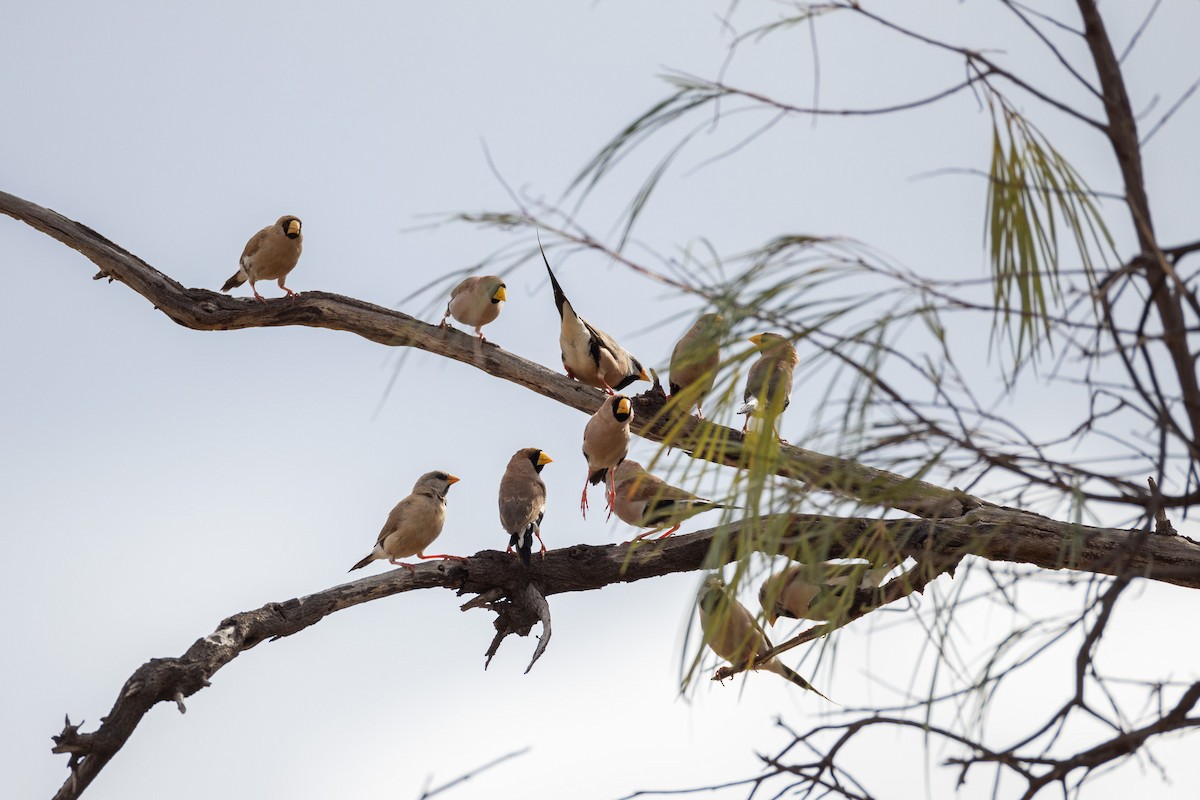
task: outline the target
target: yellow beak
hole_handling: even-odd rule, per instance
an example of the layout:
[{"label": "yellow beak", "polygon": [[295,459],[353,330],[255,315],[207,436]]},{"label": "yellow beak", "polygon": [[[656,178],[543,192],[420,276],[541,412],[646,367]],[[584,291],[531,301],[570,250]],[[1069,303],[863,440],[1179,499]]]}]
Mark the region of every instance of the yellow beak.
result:
[{"label": "yellow beak", "polygon": [[492,300],[495,302],[501,302],[506,301],[506,289],[504,285],[501,285],[492,296]]},{"label": "yellow beak", "polygon": [[549,455],[544,452],[541,452],[538,459],[538,465],[543,466],[554,461]]},{"label": "yellow beak", "polygon": [[765,334],[761,333],[753,336],[749,338],[750,342],[756,345],[760,344],[762,339]]},{"label": "yellow beak", "polygon": [[629,399],[625,397],[621,397],[617,405],[617,412],[621,414],[629,414],[631,411],[631,405]]},{"label": "yellow beak", "polygon": [[301,224],[299,220],[293,219],[288,224],[287,232],[289,236],[295,236],[299,234],[301,229]]}]

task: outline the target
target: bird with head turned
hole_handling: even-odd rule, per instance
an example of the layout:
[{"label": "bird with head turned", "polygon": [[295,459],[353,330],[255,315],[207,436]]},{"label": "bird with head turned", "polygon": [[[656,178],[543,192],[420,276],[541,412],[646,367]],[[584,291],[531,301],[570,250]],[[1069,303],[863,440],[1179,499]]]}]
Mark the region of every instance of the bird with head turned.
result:
[{"label": "bird with head turned", "polygon": [[662,539],[671,535],[689,518],[703,512],[723,506],[671,485],[647,471],[636,461],[625,459],[614,470],[610,470],[607,479],[611,484],[610,493],[613,498],[612,510],[619,519],[633,526],[653,529],[637,535],[633,541],[639,541],[660,530],[668,529],[657,538]]},{"label": "bird with head turned", "polygon": [[737,599],[731,596],[723,580],[711,573],[705,578],[698,595],[698,612],[704,641],[715,654],[731,663],[734,667],[773,672],[806,690],[811,691],[825,699],[830,699],[818,691],[805,679],[775,658],[759,663],[754,662],[772,648],[772,644],[754,617]]},{"label": "bird with head turned", "polygon": [[[624,395],[615,395],[605,399],[586,425],[583,436],[582,451],[587,463],[587,474],[581,498],[581,511],[586,519],[588,484],[596,485],[604,481],[610,470],[615,469],[627,455],[630,435],[630,423],[633,417],[633,411],[630,399]],[[613,502],[612,485],[606,489],[607,504],[611,509]]]},{"label": "bird with head turned", "polygon": [[670,363],[669,384],[672,398],[687,390],[688,404],[684,412],[690,412],[692,405],[696,407],[698,416],[703,419],[702,403],[705,396],[712,390],[720,361],[720,345],[725,326],[725,319],[716,313],[707,313],[700,316],[673,348]]},{"label": "bird with head turned", "polygon": [[563,365],[567,375],[584,384],[598,388],[611,395],[638,380],[650,380],[640,362],[605,332],[591,325],[576,313],[572,304],[566,297],[551,268],[543,250],[542,254],[549,275],[560,320],[560,347]]},{"label": "bird with head turned", "polygon": [[446,512],[446,495],[451,485],[460,479],[443,471],[432,471],[421,476],[415,484],[411,493],[400,501],[391,511],[378,536],[375,546],[371,552],[351,567],[351,571],[359,569],[376,560],[387,559],[390,564],[412,570],[416,566],[396,560],[413,556],[423,560],[434,559],[468,560],[463,557],[444,554],[427,555],[423,552],[438,538],[444,524]]},{"label": "bird with head turned", "polygon": [[298,295],[285,285],[285,279],[298,263],[303,244],[302,223],[298,217],[286,215],[279,218],[275,224],[265,227],[252,236],[246,244],[239,261],[238,271],[226,281],[221,290],[227,292],[249,281],[254,297],[265,304],[265,298],[256,290],[255,283],[260,280],[275,280],[291,299]]},{"label": "bird with head turned", "polygon": [[876,588],[897,565],[891,562],[877,564],[863,563],[839,563],[824,562],[813,564],[797,563],[767,578],[760,587],[759,601],[769,625],[774,625],[779,617],[814,620],[829,620],[836,617],[848,607],[849,599],[844,596],[847,589],[851,591]]},{"label": "bird with head turned", "polygon": [[512,552],[514,547],[522,563],[527,567],[531,565],[532,541],[536,537],[541,547],[541,554],[544,559],[546,549],[540,535],[540,527],[546,510],[546,486],[540,474],[546,464],[552,463],[551,457],[537,448],[530,447],[519,450],[512,456],[500,481],[499,494],[499,513],[502,526],[510,536],[507,552]]},{"label": "bird with head turned", "polygon": [[794,370],[799,361],[798,354],[787,338],[776,333],[766,332],[750,337],[749,341],[758,348],[759,357],[750,367],[743,396],[744,404],[736,412],[747,416],[742,431],[746,434],[752,417],[770,423],[773,430],[777,427],[781,415],[790,403]]},{"label": "bird with head turned", "polygon": [[470,276],[462,281],[452,290],[445,314],[439,326],[443,328],[447,327],[447,321],[451,316],[460,323],[473,327],[477,336],[482,343],[486,341],[481,328],[498,317],[506,300],[506,285],[499,276]]}]

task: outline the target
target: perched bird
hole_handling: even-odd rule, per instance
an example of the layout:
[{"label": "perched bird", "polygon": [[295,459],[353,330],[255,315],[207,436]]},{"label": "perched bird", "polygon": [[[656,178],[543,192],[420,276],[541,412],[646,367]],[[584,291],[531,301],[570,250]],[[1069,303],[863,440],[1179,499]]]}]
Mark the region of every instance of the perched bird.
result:
[{"label": "perched bird", "polygon": [[546,486],[539,474],[546,464],[552,463],[552,459],[544,452],[536,448],[523,448],[512,456],[500,481],[499,494],[499,512],[502,526],[510,535],[507,553],[515,547],[522,563],[528,567],[531,561],[532,539],[537,537],[543,558],[546,550],[539,533],[546,506]]},{"label": "perched bird", "polygon": [[561,322],[560,341],[562,360],[567,375],[587,385],[602,389],[612,395],[637,380],[650,380],[639,361],[618,344],[610,335],[594,327],[577,315],[553,273],[543,250],[542,254],[549,274]]},{"label": "perched bird", "polygon": [[691,406],[695,404],[699,418],[703,419],[702,405],[704,396],[713,388],[720,360],[720,342],[724,327],[724,318],[714,313],[707,313],[700,316],[674,347],[671,358],[669,383],[671,395],[675,396],[685,389],[695,386],[695,393],[685,412],[690,412]]},{"label": "perched bird", "polygon": [[466,278],[452,290],[445,314],[440,324],[443,328],[447,327],[447,319],[452,316],[461,323],[475,328],[476,335],[482,341],[486,341],[481,330],[482,326],[494,321],[498,316],[506,299],[506,286],[499,276],[477,276]]},{"label": "perched bird", "polygon": [[776,333],[760,333],[748,339],[759,349],[760,356],[750,368],[743,397],[745,403],[736,412],[747,416],[742,433],[747,431],[752,416],[759,416],[772,420],[774,425],[790,402],[794,368],[799,362],[798,354],[786,338]]},{"label": "perched bird", "polygon": [[[585,426],[582,449],[588,470],[581,499],[581,511],[586,519],[588,484],[596,485],[605,479],[609,470],[617,467],[627,454],[630,434],[630,422],[633,416],[632,406],[629,398],[623,395],[615,395],[606,399]],[[608,507],[612,507],[614,501],[611,484],[606,491]]]},{"label": "perched bird", "polygon": [[285,291],[289,297],[295,298],[297,294],[285,286],[285,279],[296,265],[301,254],[303,239],[301,231],[302,224],[299,218],[289,215],[281,216],[274,225],[263,228],[249,239],[240,258],[238,271],[226,281],[221,290],[227,292],[249,280],[254,297],[261,302],[267,302],[257,291],[254,284],[260,280],[277,280],[279,287]]},{"label": "perched bird", "polygon": [[774,672],[795,684],[828,700],[829,698],[818,691],[802,677],[775,658],[757,665],[753,664],[754,660],[771,649],[772,645],[757,621],[741,603],[729,595],[724,583],[717,575],[710,575],[705,578],[699,593],[699,619],[705,642],[713,652],[737,667]]},{"label": "perched bird", "polygon": [[[827,591],[833,587],[847,587],[853,590],[878,587],[886,576],[895,568],[896,564],[873,565],[865,563],[840,564],[826,562],[818,564],[795,564],[771,576],[760,586],[759,601],[765,613],[768,624],[774,625],[779,617],[816,620],[827,620],[837,615],[839,605],[846,603]],[[827,596],[818,599],[823,590]]]},{"label": "perched bird", "polygon": [[414,485],[412,493],[403,499],[393,508],[380,532],[374,549],[365,557],[351,567],[351,571],[361,568],[375,560],[386,558],[392,565],[405,567],[411,571],[416,566],[395,560],[415,555],[420,559],[451,559],[465,561],[463,557],[441,554],[425,555],[424,550],[431,545],[441,532],[446,515],[446,495],[449,487],[460,479],[445,472],[434,471],[422,475]]},{"label": "perched bird", "polygon": [[672,526],[658,538],[665,538],[675,532],[685,520],[697,514],[722,506],[670,485],[661,479],[647,472],[638,462],[626,459],[620,462],[615,471],[609,473],[608,480],[613,486],[610,492],[614,498],[612,509],[619,519],[633,526],[652,529],[637,536],[633,541],[638,541],[659,530]]}]

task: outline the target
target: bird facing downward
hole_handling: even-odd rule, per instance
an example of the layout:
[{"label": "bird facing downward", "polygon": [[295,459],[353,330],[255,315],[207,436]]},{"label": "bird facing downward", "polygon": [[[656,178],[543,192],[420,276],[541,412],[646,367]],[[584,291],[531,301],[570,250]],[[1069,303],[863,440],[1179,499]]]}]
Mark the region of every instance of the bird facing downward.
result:
[{"label": "bird facing downward", "polygon": [[759,602],[765,613],[768,624],[773,625],[779,617],[815,620],[827,620],[836,617],[848,607],[849,598],[837,596],[837,588],[854,590],[876,588],[895,567],[894,562],[875,565],[864,563],[841,564],[825,562],[817,564],[794,564],[764,581],[759,590]]},{"label": "bird facing downward", "polygon": [[792,390],[794,368],[799,362],[798,354],[787,338],[775,333],[756,334],[749,339],[759,350],[759,357],[749,369],[743,397],[744,403],[736,413],[746,415],[743,433],[747,432],[751,417],[757,417],[770,422],[773,428],[777,425],[780,416],[790,403],[790,394]]},{"label": "bird facing downward", "polygon": [[638,541],[663,528],[670,528],[659,539],[665,538],[675,532],[685,520],[699,513],[722,506],[670,485],[647,471],[638,462],[626,459],[620,462],[616,469],[609,473],[608,480],[615,485],[612,489],[613,498],[612,509],[619,519],[633,526],[652,529],[638,535],[633,541]]},{"label": "bird facing downward", "polygon": [[515,546],[519,558],[526,567],[531,566],[532,538],[537,537],[544,559],[546,548],[540,536],[540,526],[546,509],[546,485],[539,474],[546,464],[552,463],[552,459],[544,452],[536,448],[523,448],[512,456],[500,481],[499,494],[499,512],[502,526],[511,535],[507,551],[511,553]]},{"label": "bird facing downward", "polygon": [[774,672],[795,684],[828,700],[829,698],[818,691],[802,677],[775,658],[756,665],[754,660],[768,652],[773,646],[753,616],[739,601],[729,595],[724,582],[714,574],[705,578],[699,593],[698,611],[704,641],[714,653],[737,667]]},{"label": "bird facing downward", "polygon": [[[628,397],[621,395],[614,395],[603,402],[586,425],[583,436],[582,452],[587,462],[587,474],[581,498],[581,512],[585,518],[588,505],[587,493],[589,484],[596,485],[605,480],[608,471],[617,467],[627,454],[630,435],[630,423],[633,417],[632,405]],[[611,509],[613,502],[613,488],[610,484],[606,491],[607,504]]]},{"label": "bird facing downward", "polygon": [[447,319],[451,317],[463,324],[474,327],[477,336],[482,342],[486,340],[480,329],[497,318],[506,300],[506,285],[499,276],[476,276],[466,278],[452,290],[445,314],[440,324],[443,328],[447,327]]},{"label": "bird facing downward", "polygon": [[351,571],[361,568],[374,560],[387,559],[390,564],[413,570],[416,566],[395,560],[415,555],[420,559],[449,559],[467,561],[463,557],[441,554],[425,555],[424,550],[432,544],[440,534],[444,523],[446,511],[446,495],[450,486],[460,480],[456,477],[440,470],[423,474],[413,487],[412,493],[403,499],[393,508],[380,532],[374,549],[365,557],[351,567]]},{"label": "bird facing downward", "polygon": [[543,250],[542,255],[549,274],[560,319],[560,346],[563,365],[568,376],[585,384],[601,389],[611,395],[638,380],[650,380],[639,361],[623,348],[608,334],[594,327],[577,315],[554,275]]},{"label": "bird facing downward", "polygon": [[255,283],[260,280],[276,280],[279,286],[293,299],[298,295],[285,285],[285,279],[296,265],[301,253],[303,241],[300,219],[290,214],[279,218],[275,224],[264,228],[252,236],[247,243],[240,258],[238,271],[226,281],[221,290],[226,293],[249,280],[254,297],[265,304],[265,298],[256,291]]},{"label": "bird facing downward", "polygon": [[698,416],[703,419],[702,403],[705,395],[710,392],[714,384],[720,360],[720,342],[724,329],[724,318],[714,313],[707,313],[700,316],[674,347],[671,358],[669,383],[672,398],[690,387],[688,407],[683,412],[688,413],[692,406],[696,406]]}]

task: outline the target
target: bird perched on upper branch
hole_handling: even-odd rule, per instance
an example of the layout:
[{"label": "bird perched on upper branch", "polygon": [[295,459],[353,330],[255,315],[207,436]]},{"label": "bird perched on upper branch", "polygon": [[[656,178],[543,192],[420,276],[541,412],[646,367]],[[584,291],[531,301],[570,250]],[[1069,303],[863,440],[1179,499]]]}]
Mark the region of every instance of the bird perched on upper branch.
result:
[{"label": "bird perched on upper branch", "polygon": [[772,427],[777,426],[780,416],[790,403],[790,394],[792,390],[794,368],[799,362],[798,354],[787,338],[775,333],[756,334],[749,339],[759,350],[760,356],[749,369],[743,398],[745,403],[736,412],[747,416],[742,432],[747,432],[752,416],[771,423]]},{"label": "bird perched on upper branch", "polygon": [[[630,434],[630,423],[633,417],[632,405],[628,397],[621,395],[614,395],[603,402],[586,425],[583,436],[582,452],[587,462],[588,470],[581,499],[581,511],[586,519],[588,484],[596,485],[605,480],[607,473],[618,466],[627,454]],[[606,488],[607,505],[611,508],[613,504],[612,486]]]},{"label": "bird perched on upper branch", "polygon": [[607,479],[613,486],[610,491],[613,497],[612,509],[619,519],[633,526],[654,529],[640,534],[633,541],[638,541],[663,528],[670,528],[659,539],[665,538],[675,532],[685,520],[697,514],[723,506],[701,498],[683,489],[672,486],[645,470],[638,462],[626,459],[620,462],[615,471],[611,471]]},{"label": "bird perched on upper branch", "polygon": [[740,602],[730,596],[723,579],[711,574],[705,578],[699,593],[698,607],[700,623],[705,642],[713,652],[737,667],[774,672],[795,684],[828,700],[830,699],[818,691],[802,677],[775,658],[756,665],[753,661],[773,648],[770,641],[753,616]]},{"label": "bird perched on upper branch", "polygon": [[540,526],[546,509],[546,485],[539,474],[546,464],[552,463],[552,459],[544,452],[536,448],[525,448],[513,454],[500,481],[499,494],[499,512],[502,526],[511,535],[507,552],[511,552],[515,547],[522,563],[528,567],[531,561],[532,541],[535,536],[541,546],[541,553],[544,559],[546,548],[540,536]]},{"label": "bird perched on upper branch", "polygon": [[480,329],[497,318],[506,300],[506,285],[499,276],[476,276],[464,279],[452,290],[445,314],[440,324],[443,328],[447,327],[447,319],[452,316],[461,323],[475,328],[476,335],[482,342],[486,340]]},{"label": "bird perched on upper branch", "polygon": [[816,564],[795,564],[767,578],[760,587],[759,602],[765,613],[768,624],[774,625],[778,617],[815,620],[828,620],[838,615],[839,607],[843,610],[848,607],[849,600],[837,597],[837,588],[854,590],[876,588],[897,565],[893,563],[874,565],[866,563],[836,563],[824,562]]},{"label": "bird perched on upper branch", "polygon": [[571,303],[566,297],[551,268],[543,250],[542,255],[549,274],[560,319],[560,345],[563,364],[567,375],[585,384],[599,388],[611,395],[638,380],[650,380],[639,361],[623,348],[608,334],[594,327],[577,315]]},{"label": "bird perched on upper branch", "polygon": [[720,360],[720,343],[724,328],[725,319],[716,313],[707,313],[700,316],[674,347],[671,358],[669,384],[672,397],[691,387],[695,387],[689,394],[690,403],[684,411],[689,413],[692,405],[696,406],[698,416],[703,419],[702,403],[705,395],[710,392],[714,384]]},{"label": "bird perched on upper branch", "polygon": [[275,224],[264,228],[252,236],[247,243],[240,258],[238,271],[226,281],[221,290],[226,293],[249,280],[254,297],[265,304],[265,298],[254,288],[257,280],[277,280],[278,286],[294,299],[297,294],[285,286],[285,279],[296,265],[301,254],[303,239],[301,231],[302,224],[299,218],[288,214],[279,218]]},{"label": "bird perched on upper branch", "polygon": [[443,554],[425,555],[424,551],[441,534],[446,512],[446,495],[450,486],[460,479],[440,470],[423,474],[413,487],[412,493],[404,498],[393,508],[380,532],[374,549],[365,557],[351,567],[351,571],[361,568],[375,560],[387,558],[390,564],[413,570],[415,565],[397,561],[414,555],[421,559],[449,559],[466,561],[466,558]]}]

